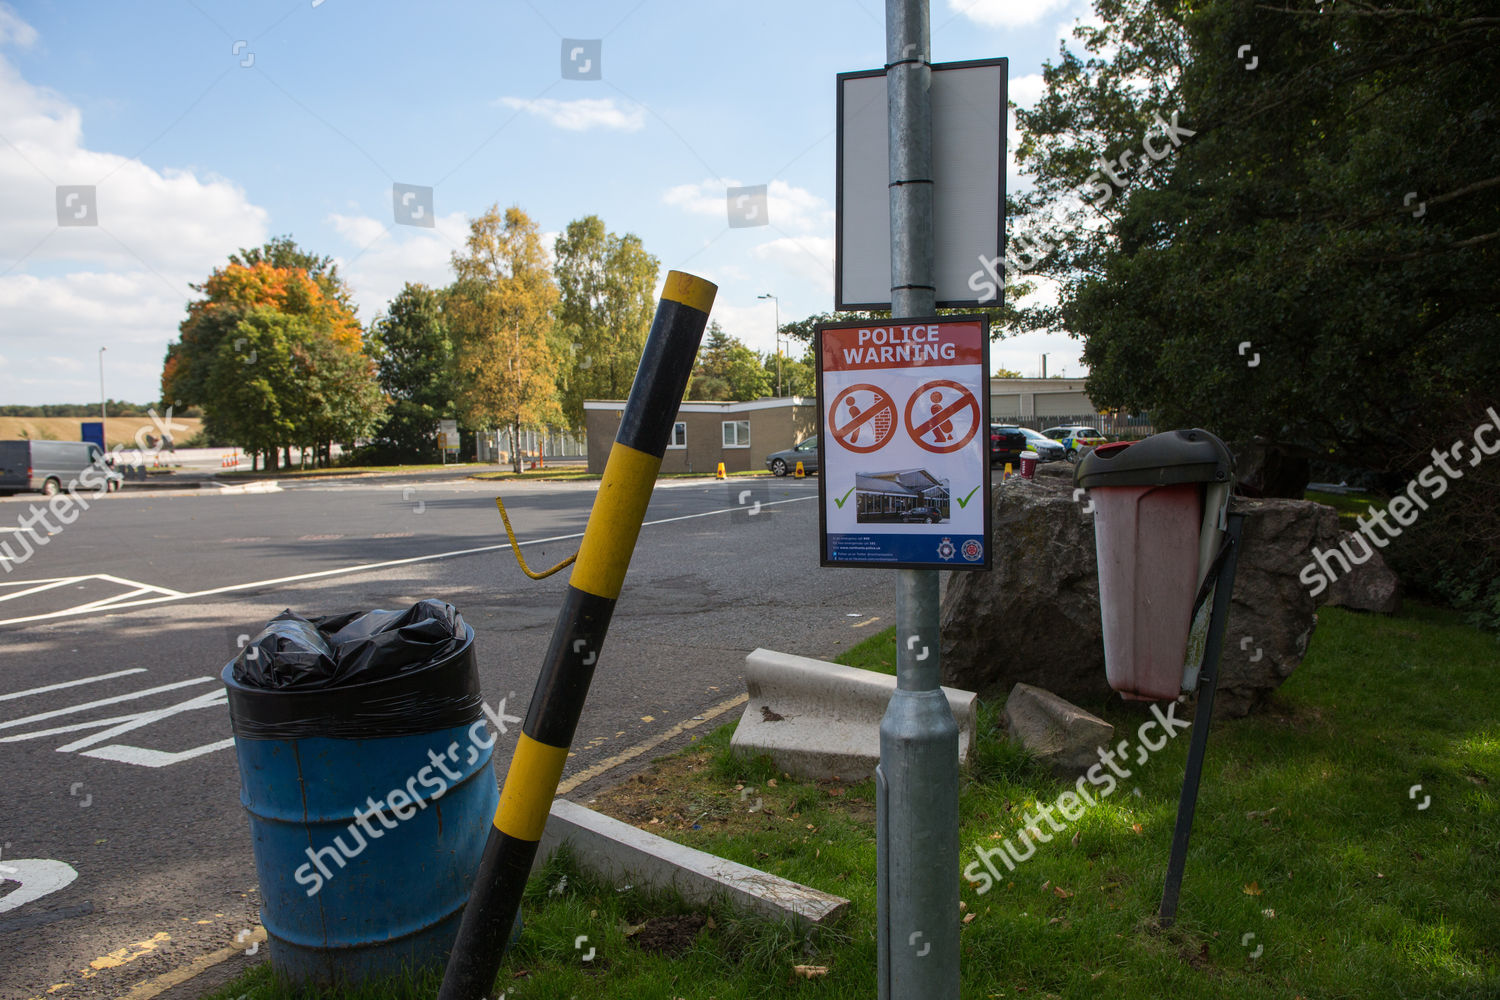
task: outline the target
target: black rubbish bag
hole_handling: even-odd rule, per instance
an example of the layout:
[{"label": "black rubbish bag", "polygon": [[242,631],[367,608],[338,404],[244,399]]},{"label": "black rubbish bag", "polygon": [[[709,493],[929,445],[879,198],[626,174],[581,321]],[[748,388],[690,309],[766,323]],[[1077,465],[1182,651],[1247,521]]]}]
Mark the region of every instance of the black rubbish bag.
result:
[{"label": "black rubbish bag", "polygon": [[465,724],[481,717],[482,706],[472,646],[473,630],[450,603],[428,598],[403,611],[387,610],[353,611],[307,619],[288,609],[272,619],[226,667],[223,677],[231,692],[231,714],[237,736],[260,739],[296,739],[317,735],[358,738],[400,735]]}]

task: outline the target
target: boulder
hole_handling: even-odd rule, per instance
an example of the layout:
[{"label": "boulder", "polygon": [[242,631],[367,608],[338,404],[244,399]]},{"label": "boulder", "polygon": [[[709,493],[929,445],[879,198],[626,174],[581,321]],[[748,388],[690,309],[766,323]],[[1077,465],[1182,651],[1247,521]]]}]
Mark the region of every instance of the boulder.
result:
[{"label": "boulder", "polygon": [[[1033,481],[1014,476],[992,490],[993,572],[952,574],[942,602],[943,683],[995,698],[1020,683],[1041,687],[1073,702],[1096,703],[1111,695],[1105,675],[1093,523],[1086,495],[1075,500],[1070,476],[1052,473],[1048,470]],[[1247,515],[1222,656],[1215,715],[1242,716],[1254,709],[1289,676],[1301,661],[1315,625],[1318,600],[1298,577],[1311,558],[1311,548],[1337,545],[1339,532],[1335,510],[1309,501],[1233,498],[1233,509]]]},{"label": "boulder", "polygon": [[1112,725],[1046,690],[1023,683],[1017,683],[1007,699],[1004,711],[1005,722],[1011,739],[1034,754],[1036,758],[1060,776],[1078,775],[1099,761],[1098,750],[1111,746],[1114,729]]},{"label": "boulder", "polygon": [[[1401,592],[1399,579],[1386,563],[1379,551],[1373,551],[1367,561],[1358,565],[1351,565],[1350,571],[1337,577],[1323,595],[1320,603],[1362,611],[1389,614],[1399,613],[1401,606]],[[1349,544],[1352,533],[1343,532],[1344,550],[1359,555],[1364,549],[1357,543]],[[1363,548],[1372,548],[1367,543]]]}]

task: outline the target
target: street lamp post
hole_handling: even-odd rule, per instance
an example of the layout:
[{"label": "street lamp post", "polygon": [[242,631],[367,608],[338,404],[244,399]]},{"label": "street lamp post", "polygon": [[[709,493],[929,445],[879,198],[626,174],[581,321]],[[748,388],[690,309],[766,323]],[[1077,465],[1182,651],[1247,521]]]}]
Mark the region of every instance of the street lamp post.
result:
[{"label": "street lamp post", "polygon": [[782,394],[782,369],[780,339],[779,310],[779,299],[776,295],[769,293],[757,295],[758,299],[771,299],[775,307],[775,335],[774,339],[777,361],[777,387],[776,392],[778,399]]},{"label": "street lamp post", "polygon": [[107,420],[106,403],[104,384],[103,354],[108,348],[101,346],[98,353],[99,361],[99,373],[101,404],[101,421]]}]

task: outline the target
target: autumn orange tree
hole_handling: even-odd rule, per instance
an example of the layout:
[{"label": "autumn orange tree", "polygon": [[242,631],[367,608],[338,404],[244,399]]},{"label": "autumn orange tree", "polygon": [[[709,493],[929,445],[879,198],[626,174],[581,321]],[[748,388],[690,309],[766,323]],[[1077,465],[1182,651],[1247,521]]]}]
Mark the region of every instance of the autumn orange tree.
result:
[{"label": "autumn orange tree", "polygon": [[162,398],[177,405],[201,405],[209,437],[232,441],[254,454],[265,453],[268,468],[277,468],[277,450],[309,446],[326,460],[333,440],[350,441],[371,431],[385,408],[347,289],[330,258],[308,254],[284,236],[258,248],[241,251],[194,289],[204,297],[188,304],[188,314],[179,327],[179,340],[169,346],[162,375]]},{"label": "autumn orange tree", "polygon": [[515,205],[501,213],[497,205],[472,221],[464,250],[451,255],[455,279],[444,296],[444,312],[453,346],[455,401],[465,425],[476,428],[502,426],[510,430],[512,468],[522,470],[518,444],[522,428],[561,422],[564,414],[558,400],[559,361],[548,342],[558,291],[536,223]]}]

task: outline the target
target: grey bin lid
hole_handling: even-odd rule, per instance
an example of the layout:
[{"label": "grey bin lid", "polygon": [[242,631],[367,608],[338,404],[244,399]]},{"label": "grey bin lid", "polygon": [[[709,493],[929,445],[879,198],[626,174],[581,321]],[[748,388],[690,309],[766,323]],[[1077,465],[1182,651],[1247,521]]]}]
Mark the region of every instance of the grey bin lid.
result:
[{"label": "grey bin lid", "polygon": [[1193,483],[1229,482],[1233,479],[1234,461],[1232,454],[1220,439],[1202,428],[1162,432],[1133,443],[1116,443],[1099,446],[1084,456],[1075,469],[1075,486],[1087,489],[1116,486],[1151,486]]}]

